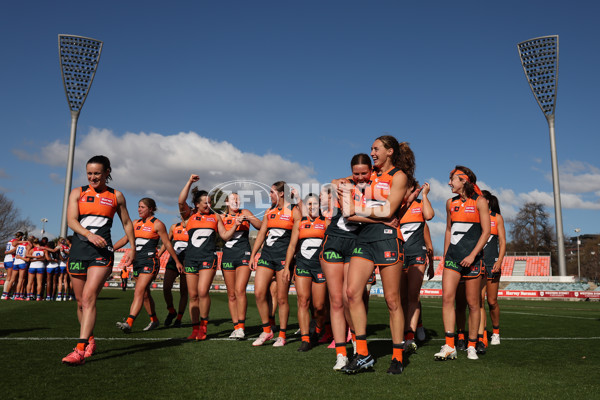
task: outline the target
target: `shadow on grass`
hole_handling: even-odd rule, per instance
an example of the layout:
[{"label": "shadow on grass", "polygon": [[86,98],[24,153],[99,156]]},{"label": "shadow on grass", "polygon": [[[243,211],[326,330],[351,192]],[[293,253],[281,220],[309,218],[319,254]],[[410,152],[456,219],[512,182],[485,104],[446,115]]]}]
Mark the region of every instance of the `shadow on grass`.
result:
[{"label": "shadow on grass", "polygon": [[108,301],[115,300],[120,300],[120,298],[116,297],[107,297],[101,296],[103,297],[99,297],[98,296],[97,301],[101,302],[102,301],[110,300]]},{"label": "shadow on grass", "polygon": [[430,329],[425,329],[425,333],[426,335],[425,340],[421,341],[416,340],[416,344],[417,343],[419,347],[425,346],[433,339],[438,337],[438,335],[437,331]]},{"label": "shadow on grass", "polygon": [[[97,362],[118,358],[142,352],[158,350],[159,349],[179,346],[190,341],[184,338],[177,339],[169,339],[162,341],[157,341],[138,343],[131,345],[117,348],[113,348],[108,350],[98,351],[92,358],[86,359],[86,363]],[[110,353],[118,353],[116,354],[108,354]]]},{"label": "shadow on grass", "polygon": [[[373,356],[377,360],[384,363],[391,361],[392,351],[392,340],[388,341],[377,341],[369,343],[369,351]],[[403,352],[403,359],[402,361],[404,369],[410,364],[410,357],[417,353],[412,353]]]},{"label": "shadow on grass", "polygon": [[32,328],[12,329],[0,329],[0,337],[5,337],[12,334],[16,334],[26,332],[30,332],[51,329],[47,327],[35,327],[37,328]]}]

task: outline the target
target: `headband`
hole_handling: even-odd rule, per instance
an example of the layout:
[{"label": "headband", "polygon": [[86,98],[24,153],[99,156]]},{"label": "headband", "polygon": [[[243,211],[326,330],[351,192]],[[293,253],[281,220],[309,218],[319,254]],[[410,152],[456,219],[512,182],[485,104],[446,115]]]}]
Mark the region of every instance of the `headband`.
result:
[{"label": "headband", "polygon": [[[471,183],[469,178],[467,174],[461,170],[459,169],[455,169],[451,172],[451,176],[456,174],[456,175],[464,177],[464,178],[467,182]],[[482,195],[481,189],[477,186],[478,185],[473,183],[474,189],[474,190],[478,195]]]}]

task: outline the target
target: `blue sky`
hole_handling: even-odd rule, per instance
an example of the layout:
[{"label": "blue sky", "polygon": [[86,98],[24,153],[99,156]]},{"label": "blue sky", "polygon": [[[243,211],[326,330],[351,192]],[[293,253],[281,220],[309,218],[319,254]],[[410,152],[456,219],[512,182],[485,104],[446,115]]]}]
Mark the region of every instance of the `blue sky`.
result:
[{"label": "blue sky", "polygon": [[58,235],[64,185],[70,117],[60,74],[56,36],[62,33],[93,37],[105,43],[95,80],[79,119],[74,186],[85,184],[84,161],[99,152],[112,158],[114,187],[124,192],[133,218],[137,216],[136,200],[147,195],[159,200],[159,216],[167,225],[175,221],[177,194],[191,172],[200,174],[203,188],[234,179],[251,179],[268,184],[281,179],[296,183],[325,182],[348,174],[351,155],[368,151],[375,136],[390,134],[410,143],[417,157],[417,179],[430,182],[436,216],[431,226],[436,247],[441,248],[445,221],[444,200],[452,195],[446,185],[449,171],[458,163],[473,168],[483,186],[499,196],[505,218],[513,217],[525,201],[541,201],[554,218],[548,126],[528,87],[518,57],[517,42],[552,33],[560,35],[560,61],[556,126],[565,236],[571,236],[577,226],[585,233],[598,233],[600,201],[600,140],[594,112],[598,105],[600,54],[596,51],[600,36],[596,25],[600,6],[588,1],[420,2],[381,1],[287,1],[103,2],[23,1],[4,4],[0,26],[0,40],[3,55],[0,59],[0,127],[4,144],[0,161],[0,188],[40,229],[40,218],[48,218],[47,231]]}]

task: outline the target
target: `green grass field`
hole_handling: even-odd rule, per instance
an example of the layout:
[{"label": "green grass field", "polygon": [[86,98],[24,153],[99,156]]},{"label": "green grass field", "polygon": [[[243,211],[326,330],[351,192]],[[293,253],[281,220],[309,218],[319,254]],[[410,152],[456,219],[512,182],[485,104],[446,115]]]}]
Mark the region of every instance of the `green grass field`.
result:
[{"label": "green grass field", "polygon": [[[186,314],[183,328],[162,328],[149,332],[140,331],[150,321],[144,311],[138,318],[132,333],[126,336],[115,327],[115,322],[127,315],[133,291],[105,290],[100,294],[98,319],[95,332],[98,346],[97,354],[80,367],[69,367],[61,364],[61,358],[72,350],[78,333],[74,302],[0,302],[0,355],[3,368],[1,398],[9,399],[96,398],[100,399],[155,398],[264,399],[268,398],[303,399],[345,398],[349,399],[428,398],[571,398],[600,398],[600,302],[582,302],[500,300],[502,345],[490,347],[487,354],[476,361],[467,360],[464,352],[455,361],[435,362],[433,356],[444,342],[441,315],[441,299],[423,299],[424,321],[430,339],[411,357],[403,375],[393,376],[385,374],[391,359],[391,342],[386,308],[382,298],[372,298],[369,316],[369,348],[378,360],[373,371],[350,376],[332,370],[336,352],[321,345],[306,353],[297,352],[299,343],[292,333],[297,329],[294,304],[291,313],[288,345],[282,348],[268,346],[253,348],[249,340],[240,342],[226,340],[232,329],[225,294],[214,293],[207,342],[188,342],[182,339],[192,331]],[[259,318],[250,295],[247,333],[252,339],[259,335]],[[155,297],[161,322],[166,315],[161,292],[156,291]]]}]

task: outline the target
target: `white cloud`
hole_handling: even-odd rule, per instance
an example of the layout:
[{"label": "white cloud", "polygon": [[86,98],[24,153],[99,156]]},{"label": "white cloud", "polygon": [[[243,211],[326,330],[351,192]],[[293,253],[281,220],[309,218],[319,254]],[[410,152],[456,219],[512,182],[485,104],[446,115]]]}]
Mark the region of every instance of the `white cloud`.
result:
[{"label": "white cloud", "polygon": [[430,234],[437,237],[441,236],[443,238],[445,234],[446,228],[446,223],[444,222],[434,222],[428,221],[427,224],[430,230]]},{"label": "white cloud", "polygon": [[578,175],[563,173],[559,175],[561,191],[564,191],[574,193],[592,193],[600,190],[600,173],[587,173]]},{"label": "white cloud", "polygon": [[445,201],[454,195],[452,193],[446,182],[441,182],[433,177],[426,181],[430,183],[430,191],[428,196],[431,201]]},{"label": "white cloud", "polygon": [[580,161],[568,160],[560,166],[560,172],[561,174],[565,173],[569,174],[570,173],[576,173],[580,172],[589,171],[594,174],[600,174],[600,168],[587,163]]},{"label": "white cloud", "polygon": [[40,153],[29,153],[23,150],[17,149],[13,149],[12,152],[21,160],[31,161],[42,164],[53,166],[66,166],[66,162],[68,153],[68,144],[63,144],[57,140],[41,148]]},{"label": "white cloud", "polygon": [[[168,206],[175,206],[179,192],[192,173],[200,175],[199,188],[208,190],[220,183],[233,180],[250,179],[270,185],[274,182],[280,180],[298,184],[316,182],[314,168],[284,159],[279,155],[270,153],[259,155],[242,151],[229,142],[212,140],[201,136],[194,132],[182,133],[167,136],[156,133],[127,133],[119,137],[109,130],[92,128],[88,134],[80,136],[75,154],[74,173],[74,185],[85,182],[84,167],[88,159],[95,155],[106,155],[111,161],[113,181],[108,184],[120,190],[140,196],[152,197]],[[67,157],[68,146],[56,141],[42,148],[39,154],[29,154],[22,151],[14,151],[21,158],[52,166],[64,165]]]}]

